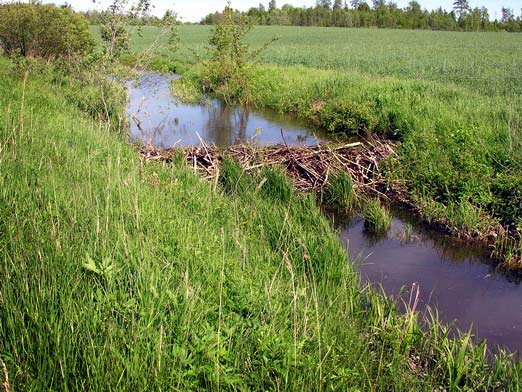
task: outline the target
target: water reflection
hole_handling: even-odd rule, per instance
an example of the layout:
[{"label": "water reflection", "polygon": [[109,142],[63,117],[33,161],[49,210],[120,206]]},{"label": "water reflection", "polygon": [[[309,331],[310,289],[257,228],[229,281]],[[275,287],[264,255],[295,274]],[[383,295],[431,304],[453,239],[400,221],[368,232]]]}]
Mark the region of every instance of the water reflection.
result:
[{"label": "water reflection", "polygon": [[[228,107],[218,100],[209,100],[204,104],[184,104],[173,98],[170,92],[171,81],[179,76],[173,75],[163,75],[152,73],[143,73],[139,79],[128,83],[129,101],[127,110],[130,121],[130,130],[131,138],[161,148],[166,148],[176,145],[200,145],[200,136],[206,143],[227,146],[245,141],[261,144],[280,144],[285,142],[291,145],[312,145],[325,139],[317,138],[314,131],[295,119],[267,111],[253,111],[238,107]],[[283,130],[284,140],[281,134]]]},{"label": "water reflection", "polygon": [[522,295],[519,276],[500,273],[495,267],[495,263],[487,257],[487,252],[478,248],[455,243],[444,236],[423,228],[414,222],[409,221],[400,213],[394,217],[390,231],[384,236],[376,237],[365,230],[362,218],[358,216],[334,216],[334,222],[340,232],[341,238],[348,248],[351,257],[358,265],[364,280],[382,286],[386,293],[393,296],[402,295],[402,300],[408,300],[408,291],[404,292],[403,288],[409,288],[416,284],[420,287],[419,310],[425,310],[428,305],[437,309],[441,320],[448,323],[453,323],[463,331],[471,329],[481,339],[487,339],[491,344],[504,346],[514,351],[522,351]]}]

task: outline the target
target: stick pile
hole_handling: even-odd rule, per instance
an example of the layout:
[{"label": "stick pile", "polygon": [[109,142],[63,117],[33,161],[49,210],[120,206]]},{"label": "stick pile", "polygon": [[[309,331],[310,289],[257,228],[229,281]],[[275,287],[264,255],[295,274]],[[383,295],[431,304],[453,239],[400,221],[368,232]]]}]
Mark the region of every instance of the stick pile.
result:
[{"label": "stick pile", "polygon": [[285,169],[297,189],[304,191],[319,191],[326,185],[331,177],[339,170],[349,173],[358,192],[367,193],[376,193],[384,197],[380,190],[384,184],[384,179],[379,169],[380,162],[394,153],[394,142],[373,138],[362,142],[343,144],[336,144],[330,143],[313,146],[290,146],[286,145],[268,146],[256,146],[248,144],[235,145],[225,149],[220,149],[214,146],[207,146],[202,140],[200,146],[171,148],[166,150],[160,150],[150,146],[141,147],[139,151],[141,158],[145,161],[159,161],[171,164],[174,155],[180,151],[184,154],[186,161],[197,171],[202,171],[208,180],[215,180],[219,173],[219,163],[226,157],[233,158],[240,162],[245,171],[251,171],[265,166],[276,165]]}]

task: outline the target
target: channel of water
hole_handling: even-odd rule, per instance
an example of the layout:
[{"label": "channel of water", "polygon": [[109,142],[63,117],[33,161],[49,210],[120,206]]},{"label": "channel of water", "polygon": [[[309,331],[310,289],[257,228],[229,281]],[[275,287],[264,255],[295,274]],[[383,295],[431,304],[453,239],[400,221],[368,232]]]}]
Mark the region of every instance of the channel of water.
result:
[{"label": "channel of water", "polygon": [[[440,319],[465,331],[472,329],[474,334],[480,339],[487,339],[491,347],[498,346],[522,353],[522,288],[518,279],[496,270],[495,264],[482,249],[463,245],[439,233],[426,229],[411,216],[399,210],[395,210],[391,230],[384,236],[376,237],[365,231],[362,217],[330,215],[351,257],[359,268],[363,280],[382,287],[388,295],[396,297],[403,295],[415,284],[420,290],[420,312],[428,306],[437,309]],[[170,82],[179,76],[143,73],[138,79],[127,84],[129,96],[127,112],[130,123],[130,136],[132,140],[162,148],[200,144],[200,138],[208,144],[227,146],[245,141],[265,145],[286,143],[290,145],[312,145],[327,139],[324,135],[291,117],[268,111],[257,111],[227,107],[218,100],[209,100],[204,104],[182,104],[170,94]]]}]

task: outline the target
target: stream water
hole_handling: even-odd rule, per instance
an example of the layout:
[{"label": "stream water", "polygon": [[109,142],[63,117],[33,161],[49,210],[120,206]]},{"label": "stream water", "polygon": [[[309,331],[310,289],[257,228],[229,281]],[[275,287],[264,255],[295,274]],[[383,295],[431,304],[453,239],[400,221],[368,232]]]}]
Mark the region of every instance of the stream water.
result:
[{"label": "stream water", "polygon": [[199,145],[202,138],[207,144],[224,147],[243,142],[249,142],[266,145],[286,142],[290,145],[313,145],[324,139],[314,135],[319,133],[311,130],[295,119],[269,111],[246,110],[239,107],[228,107],[218,100],[209,99],[203,104],[183,104],[171,96],[170,82],[180,76],[174,75],[163,75],[152,73],[144,73],[138,81],[128,82],[129,101],[127,111],[130,123],[130,138],[161,148],[167,148],[177,145]]},{"label": "stream water", "polygon": [[[472,330],[479,339],[487,339],[493,346],[497,345],[522,353],[522,288],[518,279],[496,271],[494,262],[487,257],[483,250],[455,243],[449,238],[433,231],[426,230],[409,216],[399,211],[394,211],[393,225],[387,235],[376,238],[365,231],[362,219],[358,217],[331,216],[352,258],[359,267],[363,280],[381,286],[389,296],[398,296],[414,284],[420,289],[420,301],[418,310],[422,311],[428,306],[437,309],[441,321],[454,324],[461,330]],[[136,81],[128,83],[129,99],[127,112],[131,125],[131,139],[161,148],[200,144],[200,138],[208,144],[224,146],[246,141],[262,144],[274,144],[281,143],[309,145],[325,139],[319,133],[290,117],[266,111],[248,111],[241,108],[226,107],[220,101],[210,100],[204,105],[182,104],[170,95],[170,82],[178,76],[145,73]]]}]

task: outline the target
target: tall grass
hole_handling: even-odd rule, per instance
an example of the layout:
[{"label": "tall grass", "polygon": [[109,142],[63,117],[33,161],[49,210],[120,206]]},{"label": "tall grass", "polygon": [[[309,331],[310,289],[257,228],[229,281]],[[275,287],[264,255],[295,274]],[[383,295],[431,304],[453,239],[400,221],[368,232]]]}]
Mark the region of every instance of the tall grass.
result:
[{"label": "tall grass", "polygon": [[311,197],[291,193],[277,172],[239,173],[231,162],[221,172],[223,192],[196,176],[178,160],[171,168],[160,164],[141,165],[135,151],[106,123],[91,120],[63,95],[72,85],[51,86],[44,77],[30,73],[25,80],[10,75],[7,61],[0,59],[0,348],[2,366],[13,390],[276,390],[493,390],[515,390],[520,384],[522,366],[503,355],[488,362],[483,347],[474,345],[467,336],[450,340],[437,322],[424,333],[411,313],[402,317],[391,303],[363,285],[348,263],[345,251]]}]

